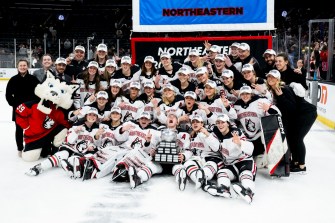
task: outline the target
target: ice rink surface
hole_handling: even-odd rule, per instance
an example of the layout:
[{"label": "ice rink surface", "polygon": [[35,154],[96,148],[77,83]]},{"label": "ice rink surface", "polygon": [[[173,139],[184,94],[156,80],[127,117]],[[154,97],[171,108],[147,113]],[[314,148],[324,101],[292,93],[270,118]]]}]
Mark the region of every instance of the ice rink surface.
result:
[{"label": "ice rink surface", "polygon": [[29,177],[24,174],[28,169],[39,162],[28,163],[21,160],[17,155],[14,133],[15,126],[11,119],[11,109],[5,99],[5,90],[7,81],[0,81],[0,99],[1,111],[0,120],[1,142],[1,155],[0,168],[1,172],[0,193],[0,223],[7,223],[57,223],[61,222],[82,223],[143,222],[147,223],[178,222],[241,222],[252,223],[269,222],[273,223],[292,222],[312,222],[335,223],[334,207],[335,193],[335,131],[328,128],[317,121],[305,139],[307,150],[306,162],[307,174],[303,175],[298,174],[285,178],[271,178],[265,169],[260,169],[257,174],[256,181],[256,192],[252,204],[247,204],[244,200],[237,198],[226,199],[221,197],[214,197],[200,190],[195,191],[193,183],[188,183],[184,192],[179,191],[173,176],[155,176],[149,181],[132,190],[128,183],[120,183],[110,182],[110,175],[104,178],[85,181],[69,179],[61,168],[57,168],[47,171],[36,177]]}]

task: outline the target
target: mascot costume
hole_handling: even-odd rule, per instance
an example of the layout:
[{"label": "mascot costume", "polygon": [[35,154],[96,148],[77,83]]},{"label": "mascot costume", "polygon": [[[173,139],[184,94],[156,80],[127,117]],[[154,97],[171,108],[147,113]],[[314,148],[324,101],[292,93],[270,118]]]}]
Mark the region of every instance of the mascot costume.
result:
[{"label": "mascot costume", "polygon": [[52,148],[58,148],[66,138],[67,131],[71,126],[67,119],[64,109],[66,110],[70,109],[73,103],[72,95],[74,91],[76,91],[79,85],[68,85],[64,82],[61,82],[57,79],[48,71],[46,80],[42,83],[37,85],[35,89],[35,93],[40,99],[40,101],[32,101],[26,102],[18,106],[16,110],[16,121],[24,130],[24,137],[25,147],[22,154],[23,161],[36,161],[41,157],[45,157],[52,154],[53,152]]}]

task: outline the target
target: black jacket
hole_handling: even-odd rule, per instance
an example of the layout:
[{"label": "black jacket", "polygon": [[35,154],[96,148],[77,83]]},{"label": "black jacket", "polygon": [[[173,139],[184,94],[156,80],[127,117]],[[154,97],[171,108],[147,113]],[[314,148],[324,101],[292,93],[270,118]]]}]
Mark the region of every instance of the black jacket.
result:
[{"label": "black jacket", "polygon": [[38,99],[34,92],[35,88],[39,83],[38,79],[34,76],[28,73],[24,76],[24,77],[19,74],[17,74],[11,78],[8,82],[6,89],[6,99],[9,105],[13,107],[12,120],[15,121],[15,111],[18,105],[19,105],[25,102]]}]

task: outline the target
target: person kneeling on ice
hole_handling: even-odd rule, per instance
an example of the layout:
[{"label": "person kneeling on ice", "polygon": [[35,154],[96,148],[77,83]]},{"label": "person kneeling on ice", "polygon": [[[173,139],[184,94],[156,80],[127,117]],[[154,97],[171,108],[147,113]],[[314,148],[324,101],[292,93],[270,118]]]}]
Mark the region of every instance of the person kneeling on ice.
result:
[{"label": "person kneeling on ice", "polygon": [[239,180],[239,182],[233,184],[233,190],[249,203],[251,203],[253,198],[255,187],[254,181],[256,176],[256,172],[257,168],[252,156],[254,146],[252,142],[248,141],[244,134],[239,128],[232,126],[227,115],[224,114],[217,117],[216,125],[213,130],[214,133],[220,142],[220,151],[223,157],[224,165],[221,169],[218,170],[217,177],[217,185],[209,183],[203,189],[213,196],[221,196],[227,198],[231,197],[230,188],[231,182]]},{"label": "person kneeling on ice", "polygon": [[[186,182],[183,177],[186,170],[186,174],[195,184],[195,188],[198,189],[205,185],[205,182],[212,179],[215,175],[217,171],[223,164],[221,156],[219,152],[217,152],[219,149],[219,142],[217,138],[204,127],[204,122],[201,116],[197,115],[191,116],[192,129],[193,129],[190,135],[191,137],[190,150],[185,150],[182,154],[182,161],[185,161],[184,166],[180,165],[174,172],[176,176],[180,189],[183,190]],[[179,182],[183,180],[183,183]]]},{"label": "person kneeling on ice", "polygon": [[59,147],[59,151],[45,160],[31,168],[26,174],[32,176],[36,176],[48,169],[59,166],[62,161],[62,167],[71,175],[75,178],[82,177],[83,171],[81,171],[79,162],[79,158],[97,152],[97,148],[100,143],[99,140],[103,130],[99,129],[98,118],[98,113],[97,109],[92,107],[85,116],[85,119],[76,123],[70,128],[66,137],[66,143],[64,143]]},{"label": "person kneeling on ice", "polygon": [[[132,189],[151,178],[153,174],[158,174],[162,172],[162,168],[160,164],[152,161],[152,157],[154,156],[156,147],[160,139],[160,132],[156,130],[156,128],[151,125],[151,117],[149,112],[142,112],[137,121],[128,121],[121,125],[115,132],[115,136],[117,141],[121,142],[120,147],[129,151],[127,155],[118,163],[114,169],[112,181],[130,181],[130,185]],[[128,174],[129,178],[127,176],[127,170]]]}]

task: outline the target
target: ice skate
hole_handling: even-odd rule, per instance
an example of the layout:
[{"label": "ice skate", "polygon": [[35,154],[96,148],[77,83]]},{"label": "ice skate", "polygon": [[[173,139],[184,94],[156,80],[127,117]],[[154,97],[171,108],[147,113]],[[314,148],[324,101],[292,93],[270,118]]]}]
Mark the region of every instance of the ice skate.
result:
[{"label": "ice skate", "polygon": [[142,179],[138,176],[134,167],[130,166],[128,170],[128,172],[130,183],[131,189],[133,189],[142,183],[141,180]]},{"label": "ice skate", "polygon": [[209,193],[210,195],[215,196],[217,195],[217,187],[215,183],[208,181],[207,183],[202,186],[204,187],[202,187],[204,191]]},{"label": "ice skate", "polygon": [[30,170],[25,173],[25,174],[29,176],[36,176],[43,172],[43,170],[41,166],[41,164],[38,164],[33,167],[29,169]]},{"label": "ice skate", "polygon": [[179,190],[184,191],[186,186],[187,178],[186,170],[185,169],[181,169],[177,175],[176,177],[177,179],[176,178],[179,188]]},{"label": "ice skate", "polygon": [[84,166],[83,177],[83,181],[89,179],[93,178],[92,177],[92,176],[94,169],[94,165],[92,160],[88,159],[85,162]]},{"label": "ice skate", "polygon": [[248,188],[243,187],[242,184],[238,183],[234,184],[233,183],[233,188],[236,193],[248,203],[251,204],[253,197],[254,193]]},{"label": "ice skate", "polygon": [[217,187],[217,195],[225,198],[229,198],[231,197],[230,188],[223,185],[219,185],[221,186]]},{"label": "ice skate", "polygon": [[202,187],[202,186],[205,182],[205,175],[203,170],[202,169],[198,169],[195,174],[196,174],[195,190],[196,189],[198,189]]},{"label": "ice skate", "polygon": [[74,175],[73,170],[73,166],[67,161],[69,160],[64,159],[62,160],[61,161],[61,166],[65,171],[70,178],[72,178]]}]

